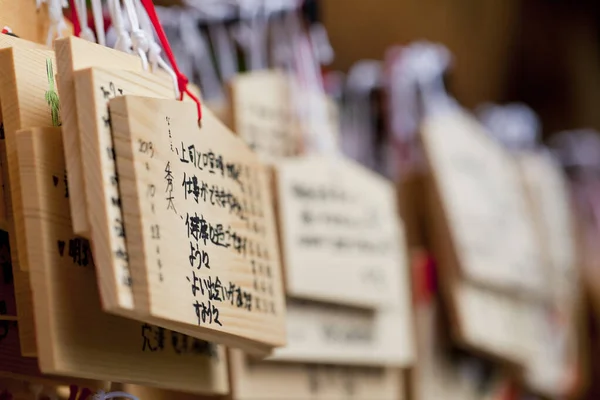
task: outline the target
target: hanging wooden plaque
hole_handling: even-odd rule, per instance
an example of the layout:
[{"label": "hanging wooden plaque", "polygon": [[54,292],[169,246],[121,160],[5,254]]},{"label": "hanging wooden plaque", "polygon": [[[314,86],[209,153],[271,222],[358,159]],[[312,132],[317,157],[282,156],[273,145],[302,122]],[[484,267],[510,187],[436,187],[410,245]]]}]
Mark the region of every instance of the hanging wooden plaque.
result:
[{"label": "hanging wooden plaque", "polygon": [[[545,314],[544,304],[517,298],[484,289],[469,283],[456,283],[454,288],[455,306],[458,328],[458,341],[469,347],[522,367],[535,355],[542,332],[542,319]],[[512,333],[507,335],[507,330]]]},{"label": "hanging wooden plaque", "polygon": [[441,263],[456,257],[457,266],[467,279],[478,284],[539,297],[546,295],[547,283],[541,267],[541,252],[536,239],[531,216],[527,211],[525,196],[519,180],[517,168],[510,155],[484,131],[481,126],[464,112],[458,110],[444,113],[427,118],[422,126],[422,137],[426,154],[431,168],[435,193],[444,223],[447,227],[452,242],[449,250],[456,254],[442,254]]},{"label": "hanging wooden plaque", "polygon": [[230,82],[231,107],[233,124],[233,130],[264,160],[296,155],[298,151],[298,144],[297,130],[294,130],[291,91],[289,79],[284,73],[276,71],[260,71],[236,75]]},{"label": "hanging wooden plaque", "polygon": [[529,202],[529,209],[534,218],[538,234],[544,250],[545,262],[545,271],[550,277],[552,296],[548,309],[541,321],[543,331],[537,352],[526,365],[525,380],[530,389],[549,397],[558,397],[567,396],[578,390],[584,373],[584,353],[587,349],[582,340],[580,314],[582,303],[579,281],[574,224],[566,180],[559,168],[549,154],[538,152],[518,155],[517,160]]},{"label": "hanging wooden plaque", "polygon": [[[17,304],[21,348],[24,355],[35,355],[35,330],[33,322],[33,312],[31,306],[31,292],[30,279],[27,272],[29,265],[26,255],[21,255],[26,244],[26,237],[23,233],[23,215],[21,207],[21,192],[16,153],[15,134],[16,130],[30,126],[52,126],[58,115],[58,106],[54,89],[53,69],[54,65],[54,53],[49,50],[40,50],[38,45],[4,35],[0,35],[0,43],[10,46],[0,50],[0,96],[3,119],[2,163],[3,167],[6,207],[8,218],[8,226],[16,300]],[[52,108],[51,103],[57,106]]]},{"label": "hanging wooden plaque", "polygon": [[391,400],[404,399],[403,391],[404,385],[400,370],[391,368],[346,366],[314,364],[268,362],[256,362],[246,356],[241,351],[234,349],[228,349],[231,380],[231,400],[294,400],[298,399],[317,400],[357,399],[382,400]]},{"label": "hanging wooden plaque", "polygon": [[[92,68],[76,71],[74,75],[78,121],[79,125],[75,134],[79,134],[82,147],[82,156],[86,163],[83,173],[85,195],[88,207],[87,219],[92,223],[89,235],[98,265],[105,266],[97,272],[103,306],[107,311],[123,315],[133,315],[134,307],[131,276],[127,259],[122,256],[125,248],[125,238],[121,235],[122,221],[121,201],[117,181],[118,177],[112,153],[107,153],[107,148],[112,148],[108,108],[108,102],[110,98],[124,94],[135,94],[159,97],[169,97],[173,90],[171,82],[149,73]],[[63,134],[66,140],[72,139]]]},{"label": "hanging wooden plaque", "polygon": [[[6,183],[8,180],[8,171],[4,164],[6,160],[5,146],[4,145],[3,140],[0,139],[0,166],[2,166],[2,173],[0,176],[2,187],[2,196],[0,196],[0,225],[4,230],[8,230],[8,221],[7,223],[8,216],[7,203],[6,194],[8,187]],[[5,34],[0,34],[0,49],[11,47],[34,48],[43,49],[45,47],[36,43],[21,39]],[[2,122],[2,114],[0,108],[0,122]]]},{"label": "hanging wooden plaque", "polygon": [[[539,339],[536,319],[544,310],[544,303],[511,293],[492,290],[464,279],[458,268],[459,263],[454,249],[451,235],[431,178],[429,176],[425,198],[427,203],[426,221],[432,248],[436,261],[441,291],[448,309],[450,323],[454,340],[467,347],[513,365],[523,367],[528,358],[532,357],[535,351],[535,342]],[[511,330],[511,335],[504,335],[507,329]]]},{"label": "hanging wooden plaque", "polygon": [[144,289],[134,293],[136,306],[174,329],[187,327],[211,340],[261,352],[285,344],[285,309],[274,217],[267,179],[267,169],[259,163],[257,156],[205,108],[201,128],[196,126],[197,114],[195,104],[133,96],[113,98],[110,105],[115,157],[117,162],[129,260],[132,277]]},{"label": "hanging wooden plaque", "polygon": [[146,384],[188,391],[224,394],[228,390],[225,355],[222,348],[184,335],[132,320],[107,314],[102,311],[97,286],[94,262],[88,242],[73,233],[68,202],[62,177],[65,167],[60,129],[52,128],[35,128],[17,133],[21,179],[29,194],[23,197],[26,233],[29,237],[27,250],[32,263],[31,275],[36,322],[39,364],[42,372],[85,378]]},{"label": "hanging wooden plaque", "polygon": [[401,307],[393,307],[377,310],[360,309],[329,304],[288,299],[286,308],[288,333],[286,346],[275,350],[271,359],[276,361],[305,362],[345,365],[363,365],[401,367],[410,364],[413,359],[414,348],[410,309],[408,303]]},{"label": "hanging wooden plaque", "polygon": [[281,240],[283,248],[287,294],[293,297],[364,307],[392,307],[409,302],[409,287],[404,259],[401,229],[398,223],[394,189],[392,185],[375,174],[343,158],[304,157],[282,160],[276,164],[278,206]]},{"label": "hanging wooden plaque", "polygon": [[[74,75],[76,71],[92,67],[106,67],[143,72],[141,59],[136,55],[132,55],[103,46],[75,37],[55,40],[55,46],[58,69],[57,82],[61,100],[61,116],[68,176],[72,191],[69,201],[71,206],[72,218],[74,231],[78,234],[90,237],[90,230],[86,199],[86,193],[84,172],[86,168],[82,156],[86,151],[85,141],[81,140],[85,135],[80,129],[88,124],[86,120],[80,117],[76,99],[77,95],[75,88]],[[173,84],[171,82],[170,91],[164,95],[174,96]],[[89,99],[83,98],[80,103]]]}]

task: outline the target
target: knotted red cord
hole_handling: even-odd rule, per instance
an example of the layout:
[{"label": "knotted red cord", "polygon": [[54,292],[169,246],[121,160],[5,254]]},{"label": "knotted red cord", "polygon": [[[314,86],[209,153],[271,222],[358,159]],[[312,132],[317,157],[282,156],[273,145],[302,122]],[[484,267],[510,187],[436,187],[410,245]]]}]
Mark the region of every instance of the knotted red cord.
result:
[{"label": "knotted red cord", "polygon": [[162,46],[169,61],[176,75],[177,79],[178,88],[180,92],[180,100],[182,100],[185,92],[197,105],[198,119],[200,123],[202,116],[201,101],[191,92],[187,86],[188,82],[188,78],[179,70],[166,35],[156,13],[152,0],[141,0],[144,7],[157,34]]}]

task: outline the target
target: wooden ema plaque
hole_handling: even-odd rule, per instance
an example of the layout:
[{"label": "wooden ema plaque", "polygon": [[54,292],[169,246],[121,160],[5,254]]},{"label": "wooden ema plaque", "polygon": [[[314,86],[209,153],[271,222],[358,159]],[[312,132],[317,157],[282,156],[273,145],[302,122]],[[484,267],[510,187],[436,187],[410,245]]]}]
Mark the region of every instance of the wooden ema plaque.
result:
[{"label": "wooden ema plaque", "polygon": [[385,308],[377,311],[329,304],[288,299],[286,308],[288,333],[286,346],[275,350],[270,360],[294,362],[316,362],[340,365],[361,365],[401,367],[410,364],[413,359],[413,333],[409,322],[412,318],[408,307]]},{"label": "wooden ema plaque", "polygon": [[[169,96],[173,89],[171,83],[150,73],[136,73],[128,71],[93,68],[76,71],[74,75],[79,127],[75,133],[81,136],[79,140],[83,147],[82,157],[88,165],[83,169],[84,189],[89,212],[86,218],[92,223],[89,234],[97,264],[104,266],[98,272],[98,277],[104,310],[122,315],[135,315],[131,277],[127,258],[115,255],[124,253],[125,239],[121,233],[123,218],[115,163],[111,153],[107,153],[107,148],[112,148],[112,140],[108,110],[108,102],[110,98],[127,93],[159,97]],[[72,140],[66,134],[65,139]]]},{"label": "wooden ema plaque", "polygon": [[544,334],[541,338],[536,356],[530,359],[525,369],[525,382],[531,389],[550,397],[567,396],[578,390],[577,374],[583,375],[585,346],[579,333],[582,328],[580,320],[581,297],[577,267],[579,261],[576,252],[574,223],[571,213],[571,205],[566,181],[558,165],[546,153],[525,153],[516,157],[529,201],[529,208],[536,224],[537,231],[543,245],[545,260],[544,265],[546,274],[550,276],[552,298],[549,308],[541,322]]},{"label": "wooden ema plaque", "polygon": [[544,304],[529,301],[487,290],[467,282],[463,283],[455,282],[453,290],[453,304],[458,332],[457,340],[466,346],[521,367],[525,366],[530,359],[535,356],[542,331],[542,319],[545,314]]},{"label": "wooden ema plaque", "polygon": [[434,187],[443,220],[447,226],[451,242],[451,248],[455,253],[457,265],[466,278],[477,284],[525,294],[534,297],[544,296],[547,284],[541,266],[541,252],[536,239],[532,218],[528,213],[526,201],[520,182],[517,168],[510,155],[484,131],[483,127],[464,112],[457,110],[438,114],[426,119],[422,127],[422,138],[426,154],[431,168]]},{"label": "wooden ema plaque", "polygon": [[276,164],[278,206],[281,240],[283,249],[287,294],[292,297],[370,308],[409,307],[409,289],[402,245],[403,238],[398,222],[394,188],[389,182],[352,162],[341,158],[304,157],[282,160]]},{"label": "wooden ema plaque", "polygon": [[[109,67],[115,69],[129,70],[139,72],[143,71],[141,59],[136,55],[132,55],[74,37],[55,40],[56,55],[58,67],[57,81],[61,102],[61,112],[63,136],[69,181],[73,192],[69,198],[71,208],[74,231],[78,234],[90,237],[90,230],[86,198],[84,158],[81,157],[89,151],[83,139],[87,133],[79,131],[89,124],[87,120],[81,118],[77,105],[74,75],[76,71],[92,67]],[[160,85],[167,90],[156,94],[162,97],[174,97],[174,90],[172,80],[167,83]],[[82,97],[80,104],[88,101],[88,97]],[[79,96],[88,96],[88,93],[80,93]]]},{"label": "wooden ema plaque", "polygon": [[[91,240],[98,264],[108,266],[99,271],[100,290],[105,310],[122,315],[135,315],[133,301],[132,284],[127,260],[115,257],[115,252],[125,247],[125,240],[114,227],[122,225],[122,217],[115,162],[106,151],[106,147],[112,147],[108,109],[108,100],[123,93],[166,98],[173,95],[172,82],[156,75],[145,72],[91,68],[74,72],[74,86],[78,119],[78,128],[74,134],[81,136],[79,141],[84,159],[96,168],[83,168],[83,181],[92,183],[83,185],[87,205],[90,213],[85,218],[93,223],[93,227],[87,236]],[[72,60],[79,60],[81,51],[72,51]],[[63,137],[70,142],[73,138],[63,132]],[[76,43],[83,46],[78,40],[73,39],[72,44]],[[103,182],[99,186],[96,182]]]},{"label": "wooden ema plaque", "polygon": [[274,71],[260,71],[236,75],[230,83],[231,109],[233,116],[233,130],[264,160],[292,156],[298,153],[298,144],[297,130],[292,129],[293,125],[292,114],[291,90],[288,76],[282,72]]},{"label": "wooden ema plaque", "polygon": [[392,368],[326,365],[318,364],[285,363],[262,361],[255,362],[238,349],[228,349],[231,381],[231,390],[230,399],[235,400],[295,400],[299,399],[314,400],[360,399],[365,400],[393,400],[404,399],[403,391],[404,386],[400,370]]},{"label": "wooden ema plaque", "polygon": [[88,242],[73,233],[63,178],[65,167],[60,130],[55,128],[36,128],[19,132],[17,136],[21,177],[24,185],[23,207],[25,218],[25,229],[28,237],[27,252],[32,262],[31,277],[37,334],[39,364],[42,372],[83,378],[138,383],[188,391],[225,394],[228,390],[225,354],[222,348],[168,330],[102,312],[93,261]]},{"label": "wooden ema plaque", "polygon": [[[488,136],[477,123],[460,111],[429,117],[422,129],[424,145],[431,167],[431,175],[426,183],[427,221],[429,235],[438,267],[442,293],[446,298],[455,340],[470,348],[514,365],[522,366],[534,355],[540,332],[540,320],[548,293],[540,285],[544,283],[541,267],[541,253],[516,165],[512,157]],[[523,268],[523,283],[516,285],[516,268]],[[510,272],[492,271],[488,277],[486,270],[493,268],[504,268]],[[475,279],[467,272],[468,268],[481,275],[481,279]],[[470,267],[463,266],[464,260],[472,263]],[[513,244],[515,238],[524,240]],[[512,335],[504,334],[508,329]]]},{"label": "wooden ema plaque", "polygon": [[54,82],[51,72],[54,65],[54,55],[52,51],[40,49],[40,45],[6,35],[0,35],[0,97],[3,119],[4,140],[0,141],[0,145],[6,206],[7,226],[10,242],[15,295],[17,305],[21,350],[24,355],[35,356],[35,330],[33,320],[29,275],[25,272],[29,265],[26,255],[20,255],[26,245],[26,238],[23,233],[23,225],[20,195],[20,183],[16,158],[16,147],[14,135],[17,130],[27,126],[52,126],[56,113],[49,104],[47,95],[52,97]]},{"label": "wooden ema plaque", "polygon": [[139,291],[134,287],[136,309],[160,320],[162,325],[175,329],[187,329],[207,339],[260,352],[285,344],[285,308],[273,209],[267,179],[267,169],[259,163],[257,156],[205,108],[201,128],[197,126],[196,104],[132,96],[111,99],[110,108],[115,150],[107,146],[105,152],[114,153],[117,163],[130,269]]}]

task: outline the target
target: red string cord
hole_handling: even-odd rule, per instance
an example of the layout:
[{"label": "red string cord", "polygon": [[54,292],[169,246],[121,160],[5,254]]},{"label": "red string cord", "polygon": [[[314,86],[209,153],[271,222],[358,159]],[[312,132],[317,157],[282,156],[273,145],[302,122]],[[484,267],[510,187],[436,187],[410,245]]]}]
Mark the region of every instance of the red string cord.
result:
[{"label": "red string cord", "polygon": [[200,123],[202,116],[201,102],[189,89],[187,85],[189,81],[187,77],[179,70],[166,35],[156,13],[152,0],[141,0],[144,7],[157,34],[162,46],[169,61],[176,75],[177,79],[178,88],[180,92],[180,100],[182,100],[185,92],[197,105],[198,119]]},{"label": "red string cord", "polygon": [[81,27],[79,23],[79,19],[77,13],[77,11],[75,7],[74,0],[69,0],[70,16],[71,23],[73,24],[74,35],[78,37],[80,36],[81,32]]}]

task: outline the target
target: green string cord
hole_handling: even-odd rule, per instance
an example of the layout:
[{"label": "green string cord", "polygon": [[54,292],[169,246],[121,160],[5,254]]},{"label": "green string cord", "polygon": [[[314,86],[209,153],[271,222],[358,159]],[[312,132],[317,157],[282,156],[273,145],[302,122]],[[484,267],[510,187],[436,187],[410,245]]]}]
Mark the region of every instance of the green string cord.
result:
[{"label": "green string cord", "polygon": [[53,67],[51,59],[46,59],[46,66],[49,88],[49,89],[45,94],[45,99],[51,111],[52,122],[53,126],[60,126],[61,124],[59,111],[60,109],[60,104],[58,95],[55,89]]}]

